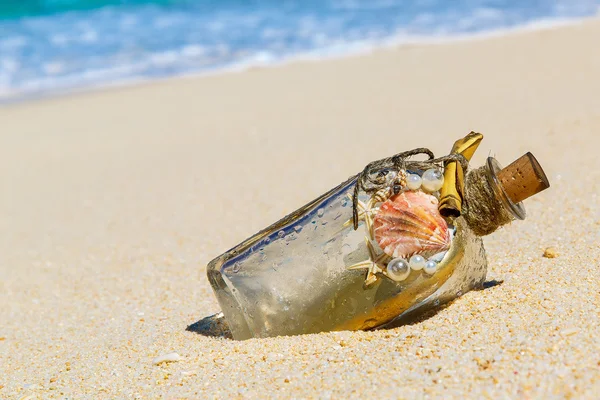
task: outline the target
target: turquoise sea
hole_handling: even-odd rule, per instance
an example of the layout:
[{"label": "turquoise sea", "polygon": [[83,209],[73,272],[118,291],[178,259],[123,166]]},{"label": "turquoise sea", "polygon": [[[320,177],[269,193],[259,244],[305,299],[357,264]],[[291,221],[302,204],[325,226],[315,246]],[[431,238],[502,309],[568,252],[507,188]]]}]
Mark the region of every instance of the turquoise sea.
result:
[{"label": "turquoise sea", "polygon": [[600,0],[331,0],[79,0],[0,0],[0,102],[85,88],[186,74],[245,68],[256,65],[269,65],[300,57],[321,58],[368,50],[379,46],[447,39],[559,23],[596,14],[600,8]]}]

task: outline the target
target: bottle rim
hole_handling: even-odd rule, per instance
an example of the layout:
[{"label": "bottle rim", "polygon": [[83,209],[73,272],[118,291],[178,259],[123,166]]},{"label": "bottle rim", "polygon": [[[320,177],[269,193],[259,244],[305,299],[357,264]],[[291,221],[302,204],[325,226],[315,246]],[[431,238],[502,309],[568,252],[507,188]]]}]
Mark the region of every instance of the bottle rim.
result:
[{"label": "bottle rim", "polygon": [[487,157],[487,175],[490,185],[493,189],[496,196],[504,207],[515,219],[524,220],[526,217],[526,211],[523,202],[515,203],[509,198],[498,177],[498,173],[502,170],[500,163],[493,157]]}]

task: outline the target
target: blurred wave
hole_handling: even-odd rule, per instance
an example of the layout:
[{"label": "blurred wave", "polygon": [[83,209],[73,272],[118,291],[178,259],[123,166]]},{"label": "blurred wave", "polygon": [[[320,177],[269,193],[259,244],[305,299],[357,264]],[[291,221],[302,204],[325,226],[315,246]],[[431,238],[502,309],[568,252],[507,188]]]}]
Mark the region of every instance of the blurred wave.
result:
[{"label": "blurred wave", "polygon": [[542,21],[561,21],[596,14],[600,5],[600,0],[459,0],[455,1],[435,0],[286,0],[221,0],[217,1],[171,0],[146,1],[138,0],[3,0],[0,6],[0,101],[4,101],[80,88],[184,74],[271,64],[297,57],[328,57],[385,45],[466,36],[536,24]]},{"label": "blurred wave", "polygon": [[0,3],[0,19],[15,18],[26,16],[44,15],[68,11],[93,9],[111,5],[120,6],[126,6],[144,4],[161,4],[165,5],[174,4],[182,4],[188,2],[184,0],[2,0]]}]

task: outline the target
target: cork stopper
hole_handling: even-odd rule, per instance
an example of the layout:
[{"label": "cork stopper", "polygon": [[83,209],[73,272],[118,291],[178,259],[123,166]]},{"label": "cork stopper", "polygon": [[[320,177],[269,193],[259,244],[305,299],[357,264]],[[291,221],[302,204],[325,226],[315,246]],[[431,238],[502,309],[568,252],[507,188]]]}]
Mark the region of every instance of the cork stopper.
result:
[{"label": "cork stopper", "polygon": [[514,203],[519,203],[528,198],[546,189],[550,186],[549,182],[540,164],[532,154],[529,152],[524,155],[497,173],[498,179],[507,197]]}]

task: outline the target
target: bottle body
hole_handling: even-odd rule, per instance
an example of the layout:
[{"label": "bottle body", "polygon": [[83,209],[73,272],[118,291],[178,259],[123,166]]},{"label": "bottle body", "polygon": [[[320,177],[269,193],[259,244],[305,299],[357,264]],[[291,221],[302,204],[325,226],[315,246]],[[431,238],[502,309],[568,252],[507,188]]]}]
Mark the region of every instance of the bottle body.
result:
[{"label": "bottle body", "polygon": [[[301,334],[337,330],[361,330],[384,326],[392,322],[401,322],[405,316],[422,312],[449,301],[482,284],[485,279],[487,264],[481,237],[476,236],[460,216],[453,223],[453,234],[450,246],[438,263],[436,272],[431,275],[422,271],[412,271],[409,277],[400,282],[383,277],[368,285],[365,284],[365,270],[349,268],[369,258],[369,247],[365,241],[365,227],[363,222],[355,231],[352,224],[352,194],[358,178],[353,177],[210,262],[207,269],[207,275],[234,338],[240,340],[251,338]],[[367,199],[368,195],[360,192],[360,198]]]}]

